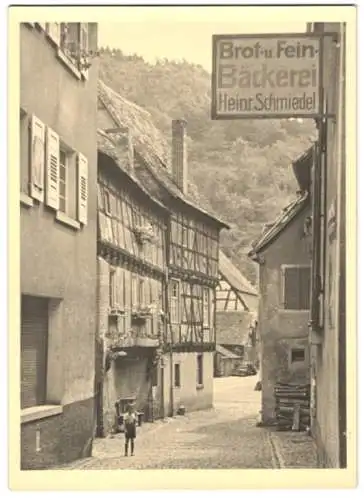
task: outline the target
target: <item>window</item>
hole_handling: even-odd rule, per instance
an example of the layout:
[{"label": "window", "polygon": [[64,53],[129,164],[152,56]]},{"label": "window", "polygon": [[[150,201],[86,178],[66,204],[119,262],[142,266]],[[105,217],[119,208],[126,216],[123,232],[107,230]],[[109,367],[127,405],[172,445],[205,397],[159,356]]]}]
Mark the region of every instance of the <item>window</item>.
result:
[{"label": "window", "polygon": [[[80,223],[86,226],[88,215],[88,159],[80,153],[74,151],[61,141],[59,135],[49,127],[43,124],[40,119],[33,115],[31,115],[29,131],[22,130],[25,137],[21,138],[22,183],[28,178],[29,186],[29,193],[31,201],[36,200],[46,205],[57,212],[56,219],[69,225],[76,229],[80,229]],[[27,137],[29,141],[29,148],[26,147]],[[25,117],[25,111],[21,116]],[[25,174],[28,169],[28,175]]]},{"label": "window", "polygon": [[198,386],[202,386],[203,384],[203,356],[204,355],[201,354],[197,355],[197,384]]},{"label": "window", "polygon": [[291,351],[291,363],[302,362],[306,361],[305,360],[305,349],[303,348],[293,348]]},{"label": "window", "polygon": [[207,288],[203,288],[203,326],[209,328],[210,326],[210,290]]},{"label": "window", "polygon": [[116,273],[114,269],[111,269],[109,273],[109,304],[110,308],[114,308],[116,307],[115,294],[116,277]]},{"label": "window", "polygon": [[180,365],[181,364],[177,363],[175,364],[174,365],[174,385],[176,388],[180,388],[181,386],[180,369]]},{"label": "window", "polygon": [[[46,32],[48,39],[57,47],[57,56],[68,68],[72,70],[76,77],[80,79],[82,74],[86,80],[88,69],[90,66],[90,56],[92,56],[92,51],[89,50],[89,23],[39,23],[38,21],[37,26]],[[29,25],[34,23],[28,23]]]},{"label": "window", "polygon": [[27,408],[46,404],[46,399],[47,352],[48,330],[48,300],[34,297],[23,296],[21,303],[21,408]]},{"label": "window", "polygon": [[111,215],[111,208],[110,193],[105,188],[104,193],[104,200],[105,212],[107,215]]},{"label": "window", "polygon": [[289,310],[309,310],[310,306],[310,279],[311,271],[309,266],[283,266],[282,271],[282,300],[284,309]]},{"label": "window", "polygon": [[145,301],[145,283],[143,278],[140,278],[139,281],[139,288],[138,292],[139,296],[139,305],[143,307],[144,306],[146,306]]},{"label": "window", "polygon": [[132,275],[131,284],[132,308],[135,309],[139,306],[139,301],[138,303],[139,298],[138,287],[138,278],[136,275]]},{"label": "window", "polygon": [[61,50],[74,65],[80,70],[86,70],[85,65],[88,53],[88,23],[61,23],[59,34],[59,45]]},{"label": "window", "polygon": [[62,412],[61,402],[64,393],[62,356],[60,354],[64,340],[63,307],[63,302],[58,299],[43,298],[26,295],[21,295],[21,334],[20,351],[21,367],[20,390],[21,422],[23,423],[58,414]]},{"label": "window", "polygon": [[[76,153],[63,144],[59,146],[59,158],[58,181],[58,210],[73,219],[77,219],[78,212],[77,201],[77,190],[78,186]],[[54,154],[50,159],[51,176],[55,181],[56,177],[55,165],[56,157]],[[84,196],[85,187],[81,180],[81,185],[79,186],[80,196]]]},{"label": "window", "polygon": [[175,280],[171,280],[170,285],[170,291],[169,296],[170,320],[172,324],[178,324],[180,320],[180,300],[179,281]]},{"label": "window", "polygon": [[188,247],[188,228],[184,226],[182,228],[182,243],[184,247]]}]

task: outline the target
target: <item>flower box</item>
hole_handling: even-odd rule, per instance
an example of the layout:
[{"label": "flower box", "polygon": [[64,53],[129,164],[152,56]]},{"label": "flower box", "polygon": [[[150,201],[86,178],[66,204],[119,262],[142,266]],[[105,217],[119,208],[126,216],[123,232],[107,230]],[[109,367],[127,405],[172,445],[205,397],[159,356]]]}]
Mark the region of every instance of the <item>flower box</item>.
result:
[{"label": "flower box", "polygon": [[148,226],[138,226],[134,229],[134,233],[138,243],[142,244],[146,241],[155,242],[157,241],[157,238],[151,226],[147,225]]},{"label": "flower box", "polygon": [[146,337],[136,337],[135,341],[135,345],[139,347],[158,347],[159,343],[159,338],[155,337],[150,337],[144,336]]},{"label": "flower box", "polygon": [[116,307],[109,309],[109,316],[121,316],[125,314],[125,311],[123,309]]}]

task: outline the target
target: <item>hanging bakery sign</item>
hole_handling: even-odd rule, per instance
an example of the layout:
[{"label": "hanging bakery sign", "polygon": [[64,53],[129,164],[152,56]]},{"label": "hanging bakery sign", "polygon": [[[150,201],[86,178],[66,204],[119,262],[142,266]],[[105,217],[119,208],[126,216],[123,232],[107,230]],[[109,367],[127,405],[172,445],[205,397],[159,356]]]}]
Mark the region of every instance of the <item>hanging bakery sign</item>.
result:
[{"label": "hanging bakery sign", "polygon": [[256,35],[213,35],[212,103],[212,119],[290,118],[294,117],[309,118],[320,116],[321,106],[320,91],[322,74],[322,36],[306,33],[281,35],[270,34]]}]

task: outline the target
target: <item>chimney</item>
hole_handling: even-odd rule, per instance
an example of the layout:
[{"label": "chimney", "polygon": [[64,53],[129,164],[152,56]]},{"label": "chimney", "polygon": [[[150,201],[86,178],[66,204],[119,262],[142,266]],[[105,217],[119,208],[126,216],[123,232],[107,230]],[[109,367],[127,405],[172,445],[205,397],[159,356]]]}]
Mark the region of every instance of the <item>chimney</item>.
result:
[{"label": "chimney", "polygon": [[105,130],[106,133],[111,137],[118,148],[118,153],[121,158],[126,170],[129,172],[133,172],[134,168],[134,152],[132,136],[130,129],[126,127],[119,127]]},{"label": "chimney", "polygon": [[172,172],[173,180],[181,191],[185,194],[187,193],[187,187],[188,173],[186,141],[186,131],[187,121],[180,119],[172,121]]}]

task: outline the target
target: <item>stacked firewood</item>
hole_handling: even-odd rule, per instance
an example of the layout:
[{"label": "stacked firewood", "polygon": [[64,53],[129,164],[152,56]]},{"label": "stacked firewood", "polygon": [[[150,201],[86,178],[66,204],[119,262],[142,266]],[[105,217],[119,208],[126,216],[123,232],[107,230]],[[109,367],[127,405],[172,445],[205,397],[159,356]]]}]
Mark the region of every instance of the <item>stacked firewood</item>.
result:
[{"label": "stacked firewood", "polygon": [[277,427],[281,430],[296,430],[294,431],[306,430],[310,424],[310,384],[301,385],[277,383],[275,387],[276,415]]}]

